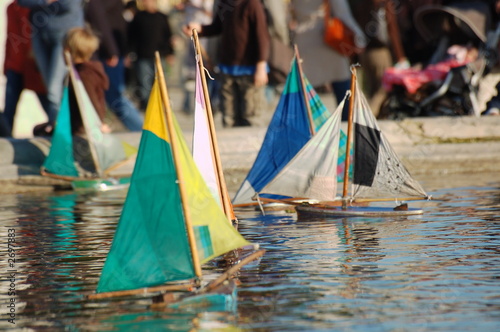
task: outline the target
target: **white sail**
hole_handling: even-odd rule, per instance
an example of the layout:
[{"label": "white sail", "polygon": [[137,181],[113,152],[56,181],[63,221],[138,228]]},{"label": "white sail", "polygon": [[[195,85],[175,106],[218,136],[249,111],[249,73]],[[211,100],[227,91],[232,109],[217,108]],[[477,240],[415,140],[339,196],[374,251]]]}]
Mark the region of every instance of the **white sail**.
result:
[{"label": "white sail", "polygon": [[345,98],[339,105],[335,111],[321,128],[295,156],[278,174],[278,175],[261,190],[260,193],[276,194],[297,197],[306,197],[312,199],[323,200],[334,200],[336,196],[337,186],[337,163],[340,131],[341,113],[345,102]]},{"label": "white sail", "polygon": [[378,198],[393,198],[419,196],[426,197],[427,195],[423,189],[417,181],[413,179],[379,128],[367,101],[360,88],[356,84],[356,89],[354,109],[354,130],[355,134],[354,141],[354,164],[353,197],[357,198],[361,197]]},{"label": "white sail", "polygon": [[217,179],[217,175],[214,160],[211,136],[209,130],[209,121],[207,116],[207,112],[205,108],[205,101],[199,68],[197,65],[196,68],[195,106],[194,119],[194,124],[192,150],[193,158],[198,168],[210,191],[218,203],[221,204],[221,198],[219,192],[219,185]]}]

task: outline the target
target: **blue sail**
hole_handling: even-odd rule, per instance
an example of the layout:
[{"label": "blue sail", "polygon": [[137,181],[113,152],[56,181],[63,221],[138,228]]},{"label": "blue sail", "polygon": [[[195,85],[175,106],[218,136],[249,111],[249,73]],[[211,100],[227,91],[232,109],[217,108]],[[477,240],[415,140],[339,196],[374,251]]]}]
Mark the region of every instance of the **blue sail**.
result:
[{"label": "blue sail", "polygon": [[269,183],[308,141],[312,136],[307,111],[306,102],[310,105],[315,129],[319,129],[328,117],[329,113],[304,76],[308,101],[305,101],[297,62],[294,58],[281,97],[267,131],[260,150],[252,167],[243,183],[233,199],[234,204],[246,203],[252,201],[252,197]]}]

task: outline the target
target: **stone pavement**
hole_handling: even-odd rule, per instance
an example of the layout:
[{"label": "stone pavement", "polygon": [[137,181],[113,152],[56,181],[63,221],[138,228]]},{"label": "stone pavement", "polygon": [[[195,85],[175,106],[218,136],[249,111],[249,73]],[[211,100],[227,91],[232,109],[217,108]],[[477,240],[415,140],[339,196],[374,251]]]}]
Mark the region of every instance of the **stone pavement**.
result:
[{"label": "stone pavement", "polygon": [[[496,180],[500,180],[500,116],[478,117],[411,118],[403,121],[380,121],[379,126],[411,173],[420,178],[430,175],[457,173],[472,174],[483,172],[499,174]],[[0,193],[8,193],[38,190],[53,190],[60,182],[39,176],[39,170],[50,147],[50,140],[39,137],[29,137],[30,127],[22,133],[25,138],[17,139],[0,139]],[[277,95],[258,118],[257,125],[252,127],[222,128],[219,113],[215,117],[218,142],[229,191],[235,192],[250,168],[259,150],[278,99]],[[169,91],[172,101],[172,106],[189,145],[191,140],[193,117],[180,111],[182,92],[175,88]],[[140,139],[140,133],[127,132],[116,125],[117,131],[115,135],[133,146],[138,146]],[[133,161],[114,171],[114,175],[125,175],[132,173]],[[328,108],[332,109],[334,105],[333,97],[320,95]],[[20,107],[37,107],[25,103]]]}]

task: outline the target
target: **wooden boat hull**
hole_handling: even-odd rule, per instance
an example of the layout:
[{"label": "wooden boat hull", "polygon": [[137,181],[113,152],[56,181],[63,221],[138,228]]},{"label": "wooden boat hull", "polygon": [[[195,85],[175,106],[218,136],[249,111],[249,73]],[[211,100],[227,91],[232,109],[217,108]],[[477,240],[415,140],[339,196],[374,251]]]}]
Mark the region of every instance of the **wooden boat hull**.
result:
[{"label": "wooden boat hull", "polygon": [[78,191],[106,191],[124,189],[128,188],[130,184],[130,177],[124,177],[126,178],[112,179],[91,179],[73,180],[71,183],[73,190]]},{"label": "wooden boat hull", "polygon": [[419,215],[423,214],[423,210],[411,208],[405,209],[401,209],[386,207],[373,207],[369,206],[351,207],[344,209],[338,206],[314,205],[299,205],[295,207],[299,218],[304,217],[357,217],[361,216],[366,217],[385,217],[400,216]]}]

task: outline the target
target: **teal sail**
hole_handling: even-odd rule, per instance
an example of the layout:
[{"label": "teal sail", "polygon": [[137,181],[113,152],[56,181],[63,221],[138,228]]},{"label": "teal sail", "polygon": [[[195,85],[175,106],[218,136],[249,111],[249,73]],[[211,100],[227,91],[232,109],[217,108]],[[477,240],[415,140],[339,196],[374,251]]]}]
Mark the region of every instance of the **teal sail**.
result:
[{"label": "teal sail", "polygon": [[138,154],[127,196],[113,241],[98,283],[97,292],[105,292],[127,290],[156,286],[171,281],[183,280],[195,277],[193,261],[190,252],[174,161],[163,115],[161,96],[156,82],[150,96]]},{"label": "teal sail", "polygon": [[[42,167],[42,175],[65,177],[69,179],[84,178],[102,178],[107,177],[107,171],[113,167],[135,155],[137,150],[133,147],[121,141],[111,134],[102,132],[102,123],[86,90],[75,68],[70,64],[68,68],[70,73],[68,83],[65,89],[54,131],[50,151]],[[69,89],[73,91],[83,123],[85,134],[72,136],[70,101]],[[68,56],[67,61],[72,61]]]},{"label": "teal sail", "polygon": [[331,114],[323,103],[311,84],[305,75],[303,75],[304,83],[305,81],[306,94],[309,105],[311,111],[314,128],[317,133],[326,121],[327,121]]},{"label": "teal sail", "polygon": [[51,148],[48,155],[43,164],[43,168],[51,173],[63,176],[76,177],[79,175],[75,163],[73,152],[73,139],[71,131],[70,111],[69,102],[69,90],[68,86],[65,86],[59,112],[57,117],[57,121],[52,138]]}]

